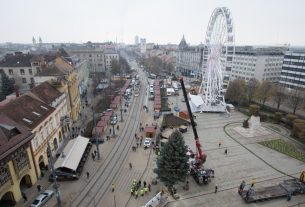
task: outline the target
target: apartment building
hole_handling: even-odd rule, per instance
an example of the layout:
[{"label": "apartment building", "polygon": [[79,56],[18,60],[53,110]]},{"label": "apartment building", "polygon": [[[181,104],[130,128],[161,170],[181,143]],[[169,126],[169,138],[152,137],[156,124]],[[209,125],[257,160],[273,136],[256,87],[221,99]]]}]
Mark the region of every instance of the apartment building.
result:
[{"label": "apartment building", "polygon": [[47,148],[47,143],[49,142],[51,146],[53,154],[55,154],[56,148],[58,145],[58,138],[59,136],[58,131],[60,126],[55,117],[55,109],[47,104],[39,100],[28,95],[24,95],[12,101],[1,108],[0,113],[4,114],[19,124],[24,126],[31,130],[32,133],[36,135],[34,137],[31,141],[31,148],[33,156],[35,171],[38,178],[43,175],[43,171],[47,169],[44,167],[48,165]]},{"label": "apartment building", "polygon": [[77,70],[72,66],[72,64],[62,57],[55,57],[57,58],[50,62],[42,68],[41,72],[36,75],[34,79],[36,86],[46,81],[50,82],[52,86],[53,86],[62,93],[65,93],[68,98],[68,104],[69,116],[73,121],[77,121],[79,115],[81,102],[80,103],[80,98],[78,78]]},{"label": "apartment building", "polygon": [[202,70],[206,68],[207,54],[207,49],[205,45],[191,46],[189,46],[186,42],[185,38],[183,35],[182,39],[179,44],[176,56],[176,72],[178,75],[180,74],[185,76],[200,77],[202,76]]},{"label": "apartment building", "polygon": [[113,60],[117,61],[118,63],[119,61],[119,55],[117,51],[115,50],[106,50],[104,51],[105,61],[106,71],[111,71],[112,67],[111,68]]},{"label": "apartment building", "polygon": [[14,81],[14,83],[18,85],[21,92],[25,92],[30,90],[31,86],[32,88],[34,84],[34,77],[41,69],[41,64],[40,57],[30,54],[25,54],[21,52],[16,52],[13,54],[6,54],[4,58],[0,63],[0,70],[2,70],[8,77]]},{"label": "apartment building", "polygon": [[290,89],[305,88],[305,49],[301,50],[297,50],[293,50],[287,51],[284,56],[283,64],[282,69],[280,80],[280,84],[281,84],[287,88]]},{"label": "apartment building", "polygon": [[267,80],[271,82],[278,82],[280,79],[283,61],[285,48],[281,47],[275,47],[257,48],[250,46],[246,46],[242,47],[235,47],[235,55],[233,59],[232,68],[230,76],[230,80],[239,79],[244,79],[246,82],[252,78],[262,81]]}]

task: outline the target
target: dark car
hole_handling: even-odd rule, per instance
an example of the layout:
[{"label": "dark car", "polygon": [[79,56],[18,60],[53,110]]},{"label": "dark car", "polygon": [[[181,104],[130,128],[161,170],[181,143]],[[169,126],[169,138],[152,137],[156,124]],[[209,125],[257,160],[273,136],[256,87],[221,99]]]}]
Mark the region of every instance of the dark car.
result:
[{"label": "dark car", "polygon": [[[104,138],[98,138],[98,144],[103,144],[104,142]],[[90,141],[91,142],[89,143],[96,144],[96,138],[90,138],[89,142]]]},{"label": "dark car", "polygon": [[[55,171],[56,176],[56,180],[59,181],[66,181],[73,180],[77,180],[80,178],[77,175],[70,173],[63,172],[59,171]],[[53,174],[50,174],[48,181],[49,179],[49,182],[54,182]]]}]

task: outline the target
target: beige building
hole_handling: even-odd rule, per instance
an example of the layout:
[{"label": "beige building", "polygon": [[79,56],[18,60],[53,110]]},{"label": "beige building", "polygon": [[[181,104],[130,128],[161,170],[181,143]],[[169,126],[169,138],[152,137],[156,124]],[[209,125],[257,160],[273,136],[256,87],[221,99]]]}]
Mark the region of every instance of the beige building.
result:
[{"label": "beige building", "polygon": [[104,55],[105,53],[105,61],[106,71],[110,72],[112,68],[111,69],[112,63],[114,60],[118,62],[119,62],[119,55],[117,51],[113,50],[105,50]]},{"label": "beige building", "polygon": [[[33,156],[35,169],[37,177],[43,176],[43,172],[48,164],[47,149],[47,144],[49,141],[52,150],[52,154],[55,155],[57,151],[63,140],[60,118],[64,113],[68,113],[66,107],[60,105],[64,105],[64,101],[65,97],[60,93],[54,89],[53,92],[55,94],[50,94],[50,89],[47,95],[50,97],[57,97],[55,100],[51,101],[52,104],[45,103],[41,94],[37,94],[35,90],[31,93],[21,96],[7,104],[1,108],[0,113],[4,114],[19,124],[24,126],[30,129],[33,134],[35,134],[34,138],[31,141],[31,148]],[[57,109],[50,105],[57,103]]]},{"label": "beige building", "polygon": [[30,143],[34,136],[27,127],[25,127],[14,121],[5,115],[0,113],[0,146],[1,144],[0,153],[0,171],[0,206],[12,206],[22,198],[21,191],[30,187],[37,182],[34,163],[32,157]]},{"label": "beige building", "polygon": [[69,116],[74,122],[77,121],[79,115],[81,102],[80,101],[79,87],[77,70],[65,59],[61,57],[57,57],[57,58],[47,64],[48,65],[42,66],[41,72],[36,75],[34,79],[35,79],[35,84],[38,85],[46,81],[50,82],[56,89],[62,93],[65,93],[68,98],[68,109],[70,113]]},{"label": "beige building", "polygon": [[15,52],[15,54],[7,54],[4,59],[0,62],[0,70],[1,70],[11,79],[18,85],[21,91],[22,92],[29,91],[32,86],[33,86],[34,82],[34,77],[38,71],[39,73],[41,69],[41,64],[42,62],[38,56],[35,56],[31,54],[25,54],[21,52]]}]

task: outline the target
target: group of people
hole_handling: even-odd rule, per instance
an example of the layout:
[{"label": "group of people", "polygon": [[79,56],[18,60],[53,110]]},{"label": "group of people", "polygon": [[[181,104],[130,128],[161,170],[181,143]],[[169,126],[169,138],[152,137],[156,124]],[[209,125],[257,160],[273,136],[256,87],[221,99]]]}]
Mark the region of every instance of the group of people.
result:
[{"label": "group of people", "polygon": [[135,196],[136,200],[138,196],[144,196],[144,194],[146,194],[151,191],[151,184],[148,184],[148,186],[145,180],[143,183],[143,188],[142,185],[141,180],[137,181],[138,180],[134,179],[131,187],[130,192],[132,196]]}]

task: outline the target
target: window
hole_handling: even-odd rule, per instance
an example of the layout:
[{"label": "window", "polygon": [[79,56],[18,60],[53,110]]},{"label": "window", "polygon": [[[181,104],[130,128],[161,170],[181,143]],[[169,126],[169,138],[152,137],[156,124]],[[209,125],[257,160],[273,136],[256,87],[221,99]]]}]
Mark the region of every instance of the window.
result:
[{"label": "window", "polygon": [[24,69],[20,69],[20,74],[23,75],[25,74]]},{"label": "window", "polygon": [[32,83],[36,82],[34,80],[34,78],[30,78],[31,83]]},{"label": "window", "polygon": [[29,69],[29,74],[32,75],[32,69]]},{"label": "window", "polygon": [[22,83],[27,83],[26,78],[22,78]]},{"label": "window", "polygon": [[9,75],[13,75],[13,70],[11,69],[9,69]]},{"label": "window", "polygon": [[1,187],[3,185],[10,180],[11,180],[11,178],[8,167],[6,164],[2,163],[1,162],[0,171],[0,183]]}]

